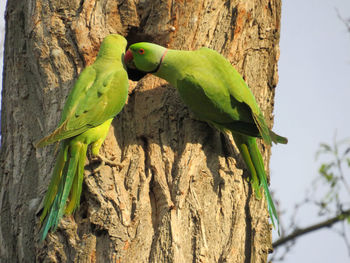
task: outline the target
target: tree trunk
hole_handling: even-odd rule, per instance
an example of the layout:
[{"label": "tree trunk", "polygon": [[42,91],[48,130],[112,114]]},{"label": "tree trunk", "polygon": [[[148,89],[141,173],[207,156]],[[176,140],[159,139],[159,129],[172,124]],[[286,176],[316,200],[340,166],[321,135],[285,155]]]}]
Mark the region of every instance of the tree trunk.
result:
[{"label": "tree trunk", "polygon": [[[82,69],[93,62],[103,37],[110,33],[123,34],[130,42],[149,41],[177,49],[192,50],[205,46],[215,49],[227,57],[243,76],[252,89],[268,123],[272,126],[274,91],[277,81],[277,63],[279,52],[280,0],[177,1],[143,0],[36,0],[8,1],[6,15],[5,65],[3,82],[0,197],[0,246],[1,262],[233,262],[266,262],[271,248],[271,233],[265,200],[257,201],[246,178],[248,174],[231,138],[224,136],[204,123],[197,120],[181,101],[175,89],[154,76],[148,76],[137,83],[131,81],[127,105],[114,121],[101,153],[124,163],[122,170],[104,165],[98,174],[92,174],[93,165],[87,162],[80,208],[70,217],[64,217],[55,233],[49,234],[45,242],[39,243],[39,214],[55,162],[55,145],[36,150],[33,143],[56,128],[69,90]],[[271,149],[261,146],[267,168]]]}]

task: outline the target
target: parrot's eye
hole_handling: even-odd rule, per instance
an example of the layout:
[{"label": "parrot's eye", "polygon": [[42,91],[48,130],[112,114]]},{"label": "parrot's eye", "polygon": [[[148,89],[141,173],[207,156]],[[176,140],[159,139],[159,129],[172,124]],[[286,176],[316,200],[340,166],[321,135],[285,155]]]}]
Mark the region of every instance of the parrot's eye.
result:
[{"label": "parrot's eye", "polygon": [[146,51],[142,48],[141,47],[138,51],[139,54],[143,55],[145,52]]}]

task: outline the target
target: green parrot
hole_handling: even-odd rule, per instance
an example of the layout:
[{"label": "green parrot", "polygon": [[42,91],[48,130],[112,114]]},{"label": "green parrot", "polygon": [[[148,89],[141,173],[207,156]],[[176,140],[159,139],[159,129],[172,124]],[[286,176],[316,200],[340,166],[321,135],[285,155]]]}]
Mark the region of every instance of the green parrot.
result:
[{"label": "green parrot", "polygon": [[278,225],[278,219],[276,210],[268,189],[266,175],[262,157],[256,142],[256,138],[261,138],[270,146],[272,142],[287,144],[287,139],[272,132],[268,127],[252,92],[241,76],[229,62],[221,55],[215,51],[208,48],[201,48],[195,51],[183,51],[167,49],[155,44],[143,42],[131,45],[124,57],[126,66],[147,73],[151,73],[166,80],[176,88],[185,104],[191,109],[200,120],[205,121],[222,132],[231,132],[241,154],[251,175],[250,180],[258,200],[261,198],[260,188],[263,187],[272,223],[275,227],[275,218]]},{"label": "green parrot", "polygon": [[102,162],[109,160],[99,155],[99,150],[106,137],[113,119],[122,109],[126,102],[128,91],[128,77],[123,62],[123,58],[127,43],[124,37],[116,34],[111,34],[104,38],[97,57],[94,63],[83,70],[74,85],[66,101],[58,128],[37,143],[35,147],[42,147],[60,141],[60,148],[49,187],[44,202],[44,207],[40,219],[43,224],[42,229],[41,240],[45,239],[49,230],[55,231],[61,218],[65,214],[71,214],[76,210],[80,203],[85,160],[88,146],[91,144],[92,155],[98,157]]}]

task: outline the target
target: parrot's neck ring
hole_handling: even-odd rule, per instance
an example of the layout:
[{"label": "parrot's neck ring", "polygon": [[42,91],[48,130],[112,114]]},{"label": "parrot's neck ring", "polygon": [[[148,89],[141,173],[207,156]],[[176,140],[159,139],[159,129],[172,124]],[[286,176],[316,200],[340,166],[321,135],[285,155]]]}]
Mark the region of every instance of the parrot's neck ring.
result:
[{"label": "parrot's neck ring", "polygon": [[159,62],[159,63],[156,68],[152,71],[146,72],[149,73],[156,73],[159,69],[167,52],[168,52],[168,49],[166,49],[163,54]]}]

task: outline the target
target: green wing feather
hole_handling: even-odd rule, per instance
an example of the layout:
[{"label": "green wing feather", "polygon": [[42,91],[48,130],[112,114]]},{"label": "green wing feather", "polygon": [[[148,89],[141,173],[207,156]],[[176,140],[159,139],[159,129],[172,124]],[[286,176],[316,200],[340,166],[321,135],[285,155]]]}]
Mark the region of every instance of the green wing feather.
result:
[{"label": "green wing feather", "polygon": [[275,133],[271,130],[268,132],[270,132],[270,136],[273,142],[277,144],[278,143],[282,144],[286,144],[288,143],[288,139],[285,137],[279,135]]},{"label": "green wing feather", "polygon": [[81,102],[88,93],[92,91],[89,89],[95,85],[97,77],[97,72],[95,68],[94,64],[92,65],[87,67],[81,72],[72,89],[68,96],[62,112],[60,124],[61,124],[67,119],[71,116],[75,114],[76,109]]},{"label": "green wing feather", "polygon": [[[92,65],[88,71],[92,75],[83,74],[83,79],[80,77],[77,85],[75,85],[73,95],[68,98],[67,103],[71,103],[64,109],[61,124],[54,132],[40,140],[36,145],[36,147],[42,147],[57,141],[72,137],[82,133],[93,127],[95,127],[101,124],[106,120],[111,118],[118,114],[122,105],[116,108],[116,104],[121,101],[125,103],[127,92],[121,93],[110,87],[119,87],[120,90],[128,90],[128,83],[127,76],[124,69],[113,69],[113,71],[100,73],[98,78],[94,77]],[[84,82],[87,83],[87,88],[82,88]],[[77,89],[84,94],[79,94],[74,91]],[[109,78],[109,82],[104,82],[105,77]],[[95,80],[95,81],[91,86],[91,80]],[[115,101],[115,103],[110,103],[111,101]],[[75,99],[79,101],[74,101]]]},{"label": "green wing feather", "polygon": [[[255,124],[257,129],[259,130],[260,136],[255,137],[260,137],[270,146],[272,141],[276,143],[287,143],[287,139],[283,137],[276,134],[269,129],[267,125],[264,117],[259,107],[251,90],[246,83],[242,77],[234,67],[222,56],[215,51],[207,48],[202,48],[197,51],[205,56],[211,64],[211,66],[220,65],[220,70],[225,73],[220,74],[229,76],[229,81],[226,82],[225,88],[227,88],[230,95],[234,100],[240,103],[244,104],[248,106],[250,111],[250,116],[242,115],[241,121],[244,121],[249,123],[253,120]],[[240,104],[239,107],[243,107]]]}]

